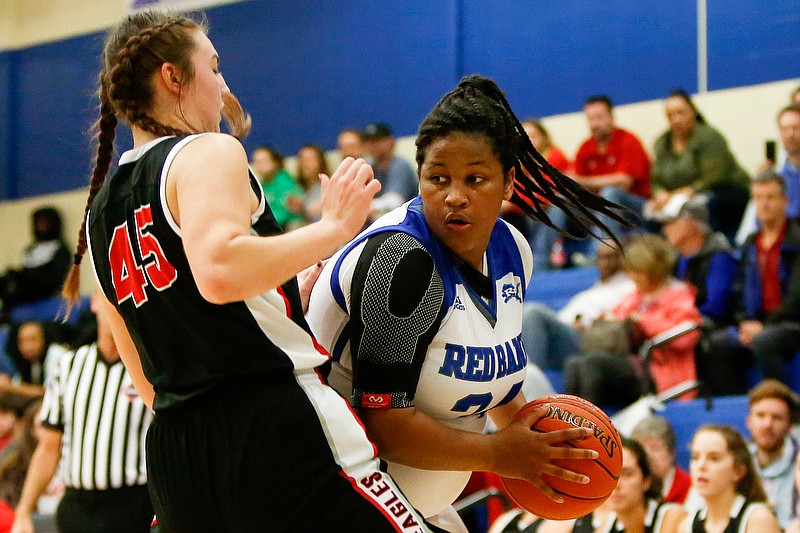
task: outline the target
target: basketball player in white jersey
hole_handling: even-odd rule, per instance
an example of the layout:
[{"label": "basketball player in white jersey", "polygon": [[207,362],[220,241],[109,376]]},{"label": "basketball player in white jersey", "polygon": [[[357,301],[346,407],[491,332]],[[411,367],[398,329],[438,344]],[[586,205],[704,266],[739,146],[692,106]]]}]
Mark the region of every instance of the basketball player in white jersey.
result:
[{"label": "basketball player in white jersey", "polygon": [[[466,531],[451,506],[474,470],[493,471],[503,475],[529,480],[556,501],[560,498],[542,477],[542,473],[577,482],[589,481],[583,476],[554,465],[553,458],[591,458],[594,452],[555,445],[585,435],[581,429],[539,434],[528,429],[545,411],[535,411],[518,423],[510,424],[511,417],[526,402],[520,391],[527,361],[520,335],[523,302],[532,270],[532,253],[522,234],[498,218],[503,200],[512,200],[531,216],[544,216],[538,199],[543,196],[568,213],[578,210],[597,223],[593,210],[614,214],[614,206],[586,191],[548,164],[534,148],[495,82],[480,76],[469,76],[442,99],[423,122],[416,141],[420,196],[382,217],[328,262],[312,293],[307,317],[317,339],[331,354],[335,362],[330,383],[352,401],[388,466],[388,470],[415,506],[433,523],[449,531]],[[483,434],[487,413],[501,430],[493,435]]]}]

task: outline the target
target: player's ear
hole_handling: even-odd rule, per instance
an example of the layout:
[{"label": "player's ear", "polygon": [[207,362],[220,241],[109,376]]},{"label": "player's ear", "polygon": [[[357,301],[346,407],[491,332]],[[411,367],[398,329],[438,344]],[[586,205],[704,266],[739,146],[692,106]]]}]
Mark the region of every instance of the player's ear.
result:
[{"label": "player's ear", "polygon": [[162,85],[166,89],[170,92],[175,94],[179,94],[181,89],[182,84],[181,82],[182,78],[181,73],[177,67],[173,64],[168,62],[163,63],[159,72],[159,79]]},{"label": "player's ear", "polygon": [[512,167],[506,175],[505,180],[504,200],[509,201],[512,196],[514,191],[514,187],[516,168]]}]

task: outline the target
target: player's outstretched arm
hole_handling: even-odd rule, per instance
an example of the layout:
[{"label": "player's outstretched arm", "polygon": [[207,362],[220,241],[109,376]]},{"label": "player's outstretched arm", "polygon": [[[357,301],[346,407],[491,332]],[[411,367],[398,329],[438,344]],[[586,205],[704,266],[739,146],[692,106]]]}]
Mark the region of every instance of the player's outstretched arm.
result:
[{"label": "player's outstretched arm", "polygon": [[322,215],[319,221],[286,234],[269,237],[251,236],[250,219],[258,204],[249,182],[246,152],[235,138],[221,134],[208,134],[195,139],[179,152],[169,171],[167,181],[167,201],[170,211],[181,229],[185,251],[199,290],[204,297],[214,303],[225,303],[247,299],[279,286],[305,268],[329,256],[361,229],[369,212],[370,203],[381,185],[373,178],[372,168],[362,159],[346,158],[330,178],[321,175],[322,199]]}]

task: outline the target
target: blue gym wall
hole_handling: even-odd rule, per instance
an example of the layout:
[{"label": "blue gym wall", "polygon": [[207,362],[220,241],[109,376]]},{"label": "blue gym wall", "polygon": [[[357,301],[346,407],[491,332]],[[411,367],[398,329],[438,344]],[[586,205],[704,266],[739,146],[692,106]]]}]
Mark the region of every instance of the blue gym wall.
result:
[{"label": "blue gym wall", "polygon": [[[412,135],[433,104],[465,74],[479,72],[496,78],[520,117],[549,115],[579,110],[586,95],[610,93],[618,104],[661,98],[675,86],[697,91],[696,0],[645,2],[638,0],[445,0],[430,2],[407,0],[326,2],[318,0],[274,0],[237,3],[207,10],[212,38],[222,58],[222,69],[228,82],[254,117],[254,129],[244,146],[271,143],[288,155],[309,141],[333,149],[337,132],[344,127],[359,127],[373,120],[388,121],[399,136]],[[96,114],[93,93],[103,35],[95,34],[0,54],[0,199],[12,199],[84,187],[90,166],[90,128]],[[708,0],[708,86],[710,90],[757,84],[796,77],[800,71],[800,4],[795,0]],[[120,130],[123,145],[129,136]]]}]

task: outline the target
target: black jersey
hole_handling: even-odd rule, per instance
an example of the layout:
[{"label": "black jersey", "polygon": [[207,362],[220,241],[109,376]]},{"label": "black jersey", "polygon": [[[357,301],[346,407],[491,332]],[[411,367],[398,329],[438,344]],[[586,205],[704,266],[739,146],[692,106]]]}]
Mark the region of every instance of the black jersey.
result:
[{"label": "black jersey", "polygon": [[[288,373],[294,369],[313,368],[328,362],[327,354],[315,344],[303,317],[297,284],[294,278],[280,287],[248,300],[220,305],[210,303],[202,297],[197,287],[184,252],[180,229],[167,208],[165,179],[171,163],[181,148],[199,136],[163,137],[122,155],[118,168],[102,187],[94,201],[88,217],[87,238],[95,274],[105,295],[118,309],[139,352],[144,373],[156,390],[154,408],[166,408],[184,403],[221,383],[245,374]],[[264,199],[262,188],[251,173],[250,178],[253,191],[260,199],[260,207],[251,217],[253,234],[268,235],[282,232]]]},{"label": "black jersey", "polygon": [[[765,504],[750,501],[745,499],[741,494],[737,494],[730,512],[730,520],[723,533],[745,533],[748,520],[752,512],[759,505],[763,506]],[[692,522],[692,533],[706,533],[705,525],[706,517],[706,508],[701,508],[695,515]]]},{"label": "black jersey", "polygon": [[[644,523],[644,533],[660,533],[664,519],[667,513],[670,509],[679,507],[676,503],[661,502],[651,499],[647,499],[647,510]],[[604,528],[603,533],[625,533],[624,524],[617,518],[616,513],[612,513],[607,521],[607,526]]]}]

